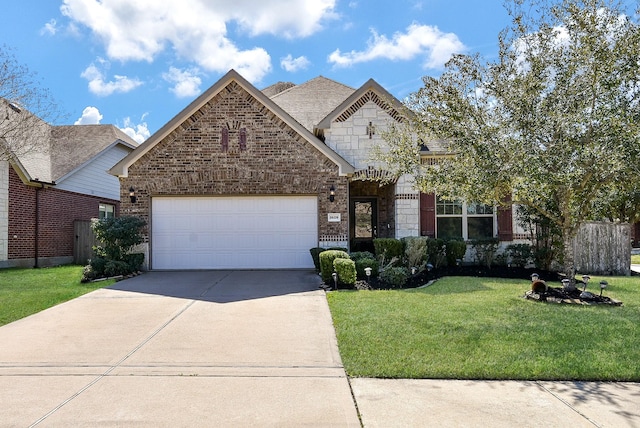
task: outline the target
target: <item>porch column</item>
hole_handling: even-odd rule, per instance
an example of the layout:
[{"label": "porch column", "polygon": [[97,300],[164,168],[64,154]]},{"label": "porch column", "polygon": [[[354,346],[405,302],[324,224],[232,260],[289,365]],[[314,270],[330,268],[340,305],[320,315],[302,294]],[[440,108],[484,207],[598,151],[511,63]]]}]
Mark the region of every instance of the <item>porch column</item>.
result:
[{"label": "porch column", "polygon": [[397,180],[395,191],[395,237],[398,239],[409,236],[420,236],[419,225],[419,192],[414,187],[413,179],[407,175],[403,175]]}]

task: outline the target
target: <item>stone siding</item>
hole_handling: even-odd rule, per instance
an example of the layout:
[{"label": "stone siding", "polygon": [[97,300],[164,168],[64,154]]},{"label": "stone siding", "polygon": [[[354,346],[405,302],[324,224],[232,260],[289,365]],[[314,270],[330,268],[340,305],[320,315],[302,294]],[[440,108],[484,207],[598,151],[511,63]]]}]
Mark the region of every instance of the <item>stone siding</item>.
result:
[{"label": "stone siding", "polygon": [[[340,155],[358,170],[366,169],[370,166],[381,168],[384,164],[371,160],[372,149],[377,146],[384,147],[385,143],[381,136],[381,131],[387,127],[389,122],[394,120],[389,114],[372,101],[368,101],[343,122],[333,122],[330,129],[325,131],[325,141],[327,145]],[[374,132],[370,138],[368,130],[369,123],[373,124]]]},{"label": "stone siding", "polygon": [[396,229],[396,238],[401,238],[409,236],[420,236],[420,232],[419,228],[420,222],[419,216],[420,210],[420,199],[419,192],[414,187],[414,183],[413,178],[403,174],[398,180],[396,184],[395,207]]}]

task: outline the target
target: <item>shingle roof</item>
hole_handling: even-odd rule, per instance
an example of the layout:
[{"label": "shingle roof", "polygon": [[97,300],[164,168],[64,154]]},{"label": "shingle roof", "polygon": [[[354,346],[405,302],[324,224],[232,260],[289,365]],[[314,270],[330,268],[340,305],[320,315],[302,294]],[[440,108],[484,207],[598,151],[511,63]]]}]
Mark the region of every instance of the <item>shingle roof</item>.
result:
[{"label": "shingle roof", "polygon": [[308,130],[313,133],[316,125],[347,98],[356,91],[355,89],[322,76],[319,76],[302,84],[294,86],[288,89],[273,95],[271,98],[275,103],[288,113]]},{"label": "shingle roof", "polygon": [[296,86],[294,83],[290,82],[278,82],[265,88],[260,91],[265,95],[270,98],[277,94],[286,90],[294,86]]},{"label": "shingle roof", "polygon": [[114,125],[105,125],[80,125],[58,126],[52,127],[52,143],[51,165],[53,181],[57,180],[93,158],[101,152],[115,143],[120,143],[133,149],[139,145],[134,140]]}]

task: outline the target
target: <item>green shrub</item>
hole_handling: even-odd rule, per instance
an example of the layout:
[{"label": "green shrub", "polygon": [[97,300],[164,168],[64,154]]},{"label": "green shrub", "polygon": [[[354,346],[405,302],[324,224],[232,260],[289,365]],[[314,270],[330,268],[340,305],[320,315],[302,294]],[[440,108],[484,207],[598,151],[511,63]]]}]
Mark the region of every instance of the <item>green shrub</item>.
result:
[{"label": "green shrub", "polygon": [[525,267],[533,262],[533,253],[531,245],[527,244],[512,244],[507,246],[506,250],[508,261],[511,265],[518,267],[524,268]]},{"label": "green shrub", "polygon": [[417,267],[419,271],[423,270],[427,262],[427,237],[406,237],[401,239],[404,243],[404,257],[407,268]]},{"label": "green shrub", "polygon": [[332,280],[332,273],[334,272],[333,261],[338,258],[349,259],[349,256],[346,252],[338,250],[327,250],[320,253],[319,257],[320,263],[321,275],[322,279],[325,283],[330,284]]},{"label": "green shrub", "polygon": [[354,261],[349,259],[337,258],[333,260],[333,265],[338,277],[338,282],[343,285],[350,286],[355,286],[356,278],[356,266]]},{"label": "green shrub", "polygon": [[326,249],[324,248],[318,247],[314,247],[309,250],[316,270],[318,272],[320,272],[320,263],[319,256],[321,252],[326,251]]},{"label": "green shrub", "polygon": [[123,260],[123,256],[128,253],[135,246],[143,242],[141,231],[146,222],[138,217],[126,216],[121,217],[100,219],[92,221],[92,230],[94,231],[97,241],[102,244],[95,248],[96,254],[109,260]]},{"label": "green shrub", "polygon": [[123,255],[123,261],[126,262],[130,269],[130,272],[137,272],[141,267],[144,262],[144,253],[131,253]]},{"label": "green shrub", "polygon": [[446,261],[446,245],[444,240],[440,239],[427,239],[427,258],[428,262],[432,264],[435,269],[437,269],[445,265]]},{"label": "green shrub", "polygon": [[458,261],[463,259],[467,249],[467,246],[465,242],[460,240],[448,240],[445,245],[446,259],[448,266],[456,266]]},{"label": "green shrub", "polygon": [[384,260],[387,262],[395,258],[401,259],[403,254],[403,244],[401,240],[390,238],[378,238],[373,240],[374,247],[376,256],[377,256],[378,260]]},{"label": "green shrub", "polygon": [[375,257],[373,253],[366,251],[363,251],[359,252],[353,252],[349,254],[350,258],[355,261],[362,259],[375,259]]},{"label": "green shrub", "polygon": [[373,258],[363,258],[355,260],[355,264],[357,276],[358,279],[364,280],[368,279],[366,275],[365,268],[370,267],[372,270],[371,277],[376,278],[379,272],[379,263]]},{"label": "green shrub", "polygon": [[481,265],[485,266],[488,268],[490,268],[494,261],[495,257],[499,244],[498,238],[488,238],[486,239],[479,239],[471,241],[471,245],[475,252],[476,261]]},{"label": "green shrub", "polygon": [[144,261],[144,253],[130,253],[133,247],[143,242],[141,231],[146,222],[138,217],[126,217],[100,219],[92,221],[92,228],[98,241],[102,244],[94,248],[96,255],[84,269],[82,281],[85,282],[104,277],[109,277],[129,274],[138,270]]},{"label": "green shrub", "polygon": [[389,267],[382,271],[379,276],[379,279],[393,288],[399,288],[403,287],[406,283],[409,276],[409,271],[404,267]]},{"label": "green shrub", "polygon": [[124,261],[118,260],[108,260],[105,265],[104,271],[105,277],[111,277],[129,274],[132,272],[128,263]]}]

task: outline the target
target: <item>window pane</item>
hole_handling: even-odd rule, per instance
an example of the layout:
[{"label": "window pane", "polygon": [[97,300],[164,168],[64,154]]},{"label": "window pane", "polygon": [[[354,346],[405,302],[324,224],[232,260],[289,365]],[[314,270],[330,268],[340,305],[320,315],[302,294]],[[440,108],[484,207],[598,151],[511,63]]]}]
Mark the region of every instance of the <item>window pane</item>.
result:
[{"label": "window pane", "polygon": [[355,238],[373,238],[372,210],[372,202],[355,202]]},{"label": "window pane", "polygon": [[437,201],[437,215],[462,215],[462,202],[458,201],[449,201],[438,198]]},{"label": "window pane", "polygon": [[444,217],[437,219],[437,237],[441,239],[445,239],[462,238],[462,217]]},{"label": "window pane", "polygon": [[474,215],[493,214],[493,206],[490,205],[478,204],[471,203],[467,205],[467,213],[471,215]]},{"label": "window pane", "polygon": [[492,238],[494,234],[493,233],[493,217],[468,217],[468,239],[477,239]]},{"label": "window pane", "polygon": [[106,204],[100,204],[99,207],[99,219],[108,218],[114,218],[115,216],[115,207],[114,205]]}]

